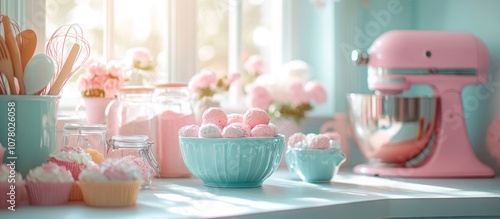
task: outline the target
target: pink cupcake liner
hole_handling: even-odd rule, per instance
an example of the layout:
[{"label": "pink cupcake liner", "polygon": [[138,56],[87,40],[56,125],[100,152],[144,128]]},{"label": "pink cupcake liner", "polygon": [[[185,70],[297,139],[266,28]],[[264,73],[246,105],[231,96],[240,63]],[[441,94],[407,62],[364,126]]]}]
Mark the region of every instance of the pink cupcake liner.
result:
[{"label": "pink cupcake liner", "polygon": [[75,181],[78,180],[78,177],[81,171],[81,170],[85,169],[85,165],[82,165],[74,162],[62,161],[56,159],[52,157],[48,159],[48,162],[52,162],[57,164],[58,166],[62,166],[64,167],[71,172],[73,177]]},{"label": "pink cupcake liner", "polygon": [[28,195],[28,201],[30,205],[59,205],[67,203],[69,200],[70,192],[74,182],[49,183],[37,182],[27,182],[26,187]]},{"label": "pink cupcake liner", "polygon": [[15,194],[12,198],[11,195],[6,194],[11,192],[10,187],[13,184],[6,182],[0,182],[0,211],[4,209],[7,209],[12,204],[7,200],[11,200],[13,198],[15,207],[16,208],[18,207],[21,202],[22,193],[24,192],[24,188],[25,184],[24,182],[15,184],[16,188],[15,189]]}]

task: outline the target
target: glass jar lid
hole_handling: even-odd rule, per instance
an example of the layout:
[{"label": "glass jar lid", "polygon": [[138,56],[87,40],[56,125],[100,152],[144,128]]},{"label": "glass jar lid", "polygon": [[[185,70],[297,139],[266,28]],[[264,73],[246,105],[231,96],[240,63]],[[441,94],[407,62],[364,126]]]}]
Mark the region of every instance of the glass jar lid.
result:
[{"label": "glass jar lid", "polygon": [[130,136],[113,136],[110,140],[109,138],[108,142],[112,148],[116,149],[121,148],[127,148],[134,149],[132,148],[140,149],[144,149],[149,147],[154,143],[151,141],[147,141],[149,140],[148,136],[144,135],[134,135]]},{"label": "glass jar lid", "polygon": [[149,140],[148,136],[144,135],[132,135],[130,136],[114,136],[110,139],[107,140],[108,147],[108,151],[111,150],[116,150],[127,149],[136,150],[140,151],[140,154],[144,157],[146,161],[156,173],[159,177],[159,172],[160,168],[155,156],[151,149],[151,147],[154,142]]},{"label": "glass jar lid", "polygon": [[135,86],[134,86],[125,86],[119,90],[119,93],[153,93],[154,91],[154,87]]},{"label": "glass jar lid", "polygon": [[67,130],[74,130],[89,131],[93,130],[100,131],[105,131],[106,129],[106,125],[100,124],[94,124],[76,123],[67,123],[64,125],[64,129]]}]

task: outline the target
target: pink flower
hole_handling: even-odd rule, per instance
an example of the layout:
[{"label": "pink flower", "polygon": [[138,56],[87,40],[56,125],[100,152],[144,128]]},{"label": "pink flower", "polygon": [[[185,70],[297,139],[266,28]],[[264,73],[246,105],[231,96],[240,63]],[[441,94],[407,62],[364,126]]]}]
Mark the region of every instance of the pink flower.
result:
[{"label": "pink flower", "polygon": [[90,64],[88,70],[87,68],[87,72],[93,76],[104,75],[105,75],[107,71],[106,70],[106,65],[104,63],[98,62],[94,62]]},{"label": "pink flower", "polygon": [[255,75],[262,74],[264,71],[265,65],[263,60],[260,56],[256,55],[251,55],[245,63],[244,65],[246,72],[247,70],[249,74]]},{"label": "pink flower", "polygon": [[124,66],[120,63],[116,61],[112,60],[110,62],[106,63],[96,60],[92,60],[85,65],[86,72],[80,75],[78,79],[78,89],[83,92],[86,97],[90,96],[94,97],[98,97],[102,96],[103,92],[105,97],[113,97],[117,94],[119,89],[123,86],[125,70]]},{"label": "pink flower", "polygon": [[118,62],[114,61],[110,61],[106,66],[107,72],[110,76],[114,77],[119,78],[123,77],[125,70],[122,64]]},{"label": "pink flower", "polygon": [[135,47],[137,48],[132,48],[127,51],[127,55],[128,59],[132,61],[132,63],[135,67],[142,68],[147,68],[151,66],[152,55],[148,49],[143,47]]},{"label": "pink flower", "polygon": [[317,104],[322,104],[326,102],[327,100],[327,92],[323,85],[316,81],[310,81],[306,83],[305,87],[305,91],[311,100],[312,100]]},{"label": "pink flower", "polygon": [[118,92],[121,86],[120,80],[116,79],[109,79],[105,81],[104,84],[103,90],[105,91],[105,97],[111,97],[111,98],[115,96]]},{"label": "pink flower", "polygon": [[96,75],[98,76],[94,76],[91,80],[91,84],[90,89],[103,89],[103,88],[105,81],[109,78],[105,75]]},{"label": "pink flower", "polygon": [[260,85],[251,84],[246,87],[247,95],[248,93],[247,97],[249,101],[250,106],[253,107],[259,108],[263,110],[267,110],[269,108],[271,101],[271,97],[265,87],[264,87]]},{"label": "pink flower", "polygon": [[292,104],[297,106],[303,104],[305,104],[309,102],[309,98],[304,88],[304,86],[302,82],[298,80],[294,80],[296,81],[292,81],[288,86],[288,92],[290,96],[290,100]]},{"label": "pink flower", "polygon": [[202,88],[209,88],[215,86],[217,82],[217,76],[215,72],[208,70],[203,70],[203,71],[197,74],[192,77],[188,84],[188,87],[192,92],[196,93],[200,93]]},{"label": "pink flower", "polygon": [[91,88],[91,81],[92,79],[90,75],[88,74],[81,74],[77,80],[77,88],[82,91],[86,90]]}]

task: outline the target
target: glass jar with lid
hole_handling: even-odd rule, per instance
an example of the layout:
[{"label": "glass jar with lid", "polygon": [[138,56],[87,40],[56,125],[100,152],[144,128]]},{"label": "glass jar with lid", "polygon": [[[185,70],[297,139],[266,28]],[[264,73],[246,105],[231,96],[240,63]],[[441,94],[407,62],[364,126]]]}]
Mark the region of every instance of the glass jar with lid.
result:
[{"label": "glass jar with lid", "polygon": [[156,155],[161,168],[160,169],[160,177],[189,177],[191,174],[184,163],[180,149],[178,135],[179,129],[187,125],[195,125],[195,118],[193,110],[193,106],[191,98],[191,94],[187,87],[187,84],[173,83],[161,84],[156,85],[154,101],[156,114],[158,119],[157,134],[157,142]]},{"label": "glass jar with lid", "polygon": [[134,135],[146,135],[150,139],[156,139],[156,129],[157,121],[152,100],[153,100],[154,91],[154,87],[125,87],[119,90],[118,98],[112,101],[108,106],[106,110],[107,124],[107,138],[117,135],[127,136]]},{"label": "glass jar with lid", "polygon": [[114,136],[110,139],[107,140],[107,145],[106,158],[119,158],[130,159],[134,163],[141,169],[142,179],[143,181],[141,185],[143,189],[147,188],[151,185],[153,174],[159,175],[159,166],[151,147],[155,143],[149,140],[148,136],[142,135],[134,135],[132,136]]},{"label": "glass jar with lid", "polygon": [[90,148],[95,150],[104,155],[106,150],[106,126],[102,124],[95,124],[73,123],[66,123],[63,128],[62,146],[71,146],[80,147],[84,149]]}]

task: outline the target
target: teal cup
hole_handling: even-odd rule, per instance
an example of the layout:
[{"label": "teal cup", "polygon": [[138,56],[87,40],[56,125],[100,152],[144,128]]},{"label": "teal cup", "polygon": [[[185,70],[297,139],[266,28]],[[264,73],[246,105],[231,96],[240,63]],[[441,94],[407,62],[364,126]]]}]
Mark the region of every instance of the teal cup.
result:
[{"label": "teal cup", "polygon": [[288,148],[286,155],[286,161],[289,169],[292,173],[296,174],[304,181],[314,183],[329,182],[337,173],[340,165],[346,160],[345,155],[340,149],[310,149],[292,148]]},{"label": "teal cup", "polygon": [[55,96],[19,95],[0,95],[0,143],[7,149],[4,154],[3,163],[11,165],[15,165],[15,169],[25,177],[30,169],[38,166],[47,161],[50,155],[56,147],[57,141],[56,135],[57,109],[59,97]]}]

